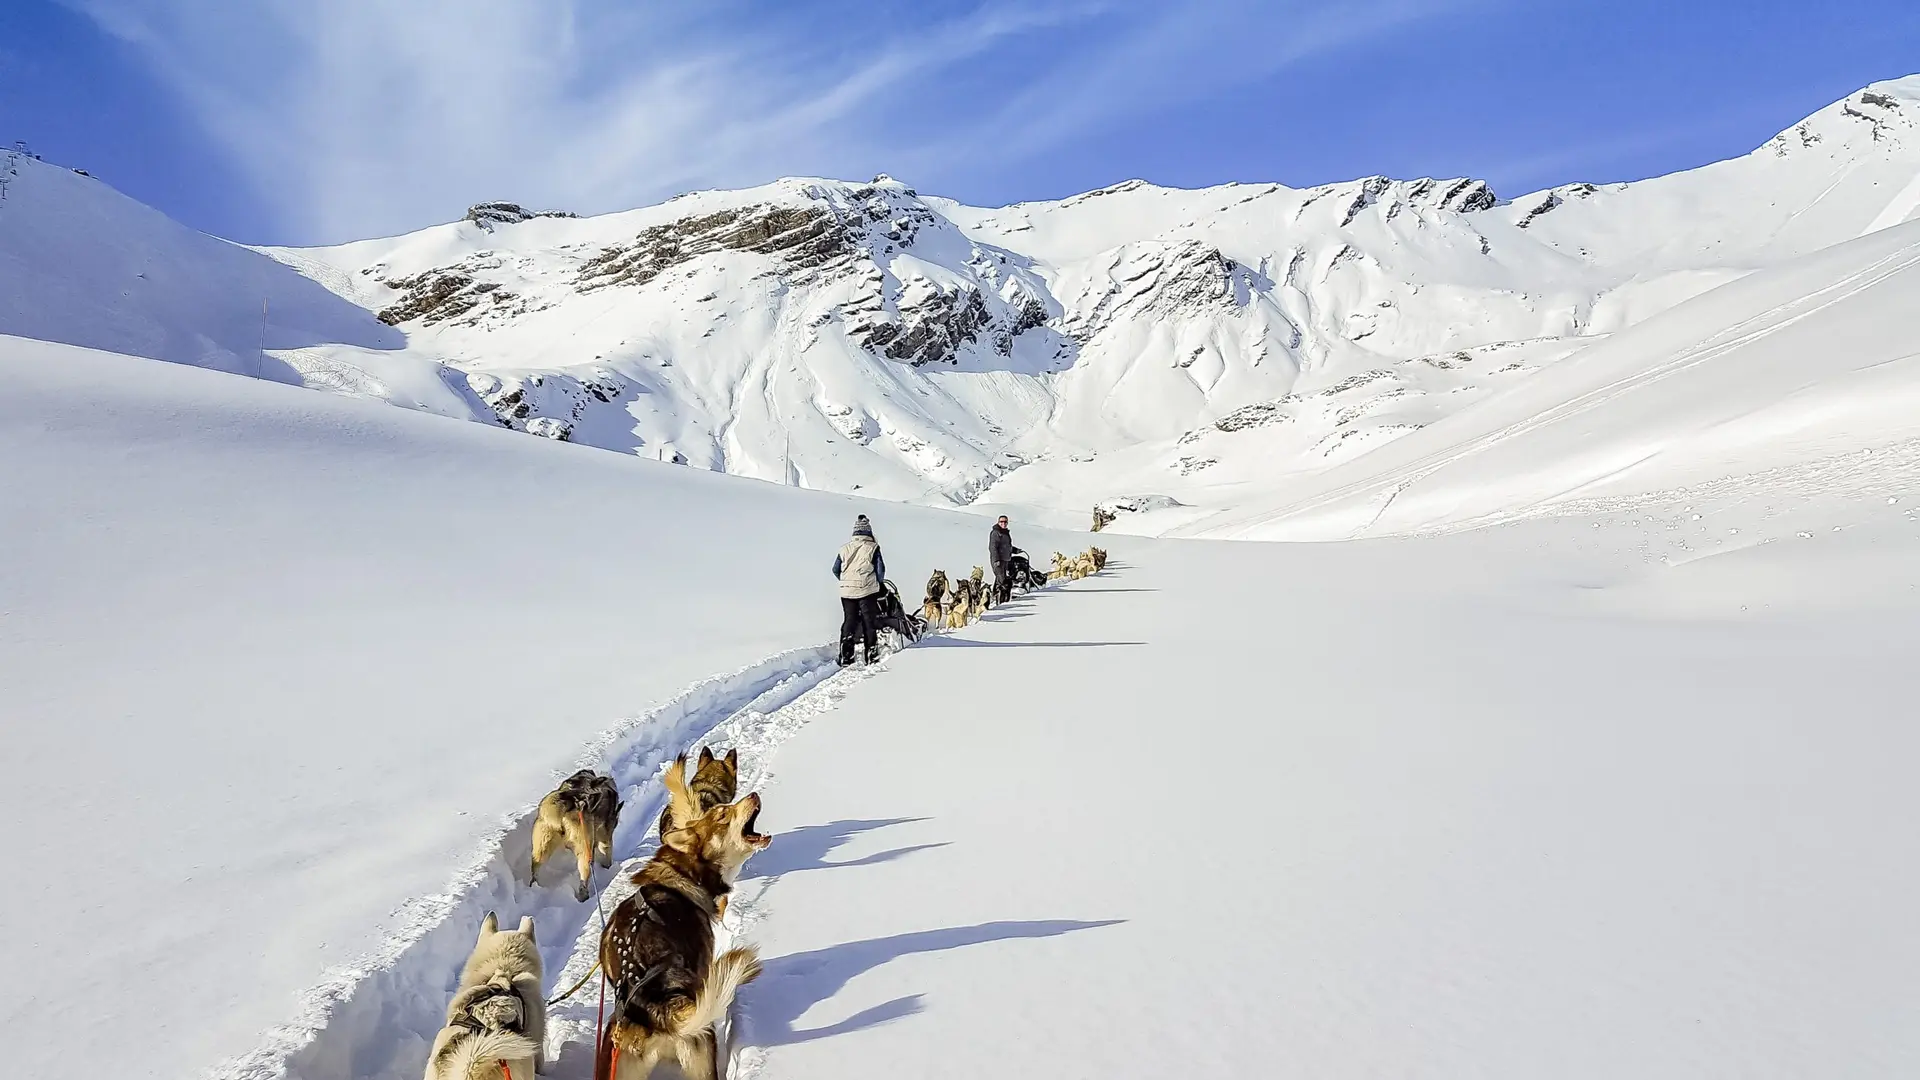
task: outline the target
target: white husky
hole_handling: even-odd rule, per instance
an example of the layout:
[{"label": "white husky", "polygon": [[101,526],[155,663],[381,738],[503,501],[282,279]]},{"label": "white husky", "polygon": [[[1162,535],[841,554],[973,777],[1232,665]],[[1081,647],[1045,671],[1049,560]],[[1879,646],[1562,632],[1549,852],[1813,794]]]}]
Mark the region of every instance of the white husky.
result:
[{"label": "white husky", "polygon": [[532,917],[523,917],[517,930],[500,932],[496,915],[489,912],[482,926],[474,949],[466,964],[448,1009],[446,1024],[433,1041],[424,1080],[529,1080],[544,1067],[545,1013],[542,964],[535,940]]}]

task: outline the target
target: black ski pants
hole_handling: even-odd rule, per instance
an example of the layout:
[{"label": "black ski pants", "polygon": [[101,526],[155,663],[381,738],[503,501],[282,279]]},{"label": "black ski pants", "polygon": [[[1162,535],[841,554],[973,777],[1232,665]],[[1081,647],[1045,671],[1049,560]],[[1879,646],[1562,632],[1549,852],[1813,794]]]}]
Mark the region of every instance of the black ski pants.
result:
[{"label": "black ski pants", "polygon": [[878,659],[877,637],[879,620],[877,606],[878,594],[860,598],[841,598],[843,617],[840,635],[840,664],[847,665],[853,663],[856,640],[862,643],[866,662],[871,663]]},{"label": "black ski pants", "polygon": [[996,604],[1004,604],[1010,601],[1011,597],[1012,585],[1009,566],[1004,563],[997,563],[992,566],[994,581],[993,586]]}]

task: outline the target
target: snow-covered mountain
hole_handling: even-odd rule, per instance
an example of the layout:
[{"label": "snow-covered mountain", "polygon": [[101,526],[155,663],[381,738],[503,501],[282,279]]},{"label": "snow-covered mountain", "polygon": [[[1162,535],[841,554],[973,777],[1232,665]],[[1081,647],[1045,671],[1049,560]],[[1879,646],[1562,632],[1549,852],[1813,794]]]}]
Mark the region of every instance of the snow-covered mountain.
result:
[{"label": "snow-covered mountain", "polygon": [[[419,1076],[484,913],[535,919],[549,994],[548,1080],[587,1080],[600,1023],[600,920],[651,852],[664,763],[692,745],[737,749],[776,841],[743,872],[722,929],[766,960],[726,1027],[740,1080],[1045,1074],[1374,1077],[1913,1076],[1920,1068],[1910,989],[1919,946],[1910,662],[1920,638],[1919,78],[1856,93],[1746,157],[1656,181],[1499,199],[1471,179],[1172,191],[1142,184],[990,211],[921,196],[899,184],[794,180],[591,220],[489,203],[454,225],[322,251],[252,250],[194,233],[77,172],[0,154],[0,737],[0,804],[26,870],[0,900],[27,966],[0,986],[11,1076],[156,1076],[254,1080],[408,1080]],[[1024,595],[975,624],[845,671],[827,644],[841,611],[825,564],[860,512],[874,516],[894,581],[912,595],[934,566],[962,573],[986,548],[979,516],[877,498],[1023,505],[1016,536],[1036,554],[1089,542],[1032,522],[1103,501],[1133,509],[1112,538],[1108,572]],[[591,902],[529,864],[533,808],[577,766],[613,774],[628,808]],[[655,455],[788,482],[786,487],[644,460]],[[1195,774],[1209,814],[1170,813]],[[1359,545],[1196,542],[1365,536]]]},{"label": "snow-covered mountain", "polygon": [[1189,191],[1131,181],[1063,200],[983,209],[921,194],[884,176],[866,184],[796,178],[745,191],[691,193],[655,207],[592,218],[487,203],[453,224],[328,249],[246,249],[197,234],[83,176],[15,157],[0,222],[0,331],[262,375],[613,450],[809,487],[938,504],[981,501],[1084,514],[1097,501],[1139,506],[1230,508],[1455,416],[1616,333],[1723,284],[1920,215],[1920,76],[1871,86],[1799,122],[1748,155],[1672,176],[1612,186],[1576,184],[1505,200],[1477,179],[1366,179],[1305,189],[1239,184]]}]

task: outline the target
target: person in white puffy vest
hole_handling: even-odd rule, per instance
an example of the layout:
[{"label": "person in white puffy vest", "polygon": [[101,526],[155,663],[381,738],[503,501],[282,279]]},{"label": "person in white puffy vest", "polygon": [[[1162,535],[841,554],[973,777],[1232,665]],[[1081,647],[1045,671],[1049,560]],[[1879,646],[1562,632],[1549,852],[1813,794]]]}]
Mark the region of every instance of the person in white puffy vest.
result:
[{"label": "person in white puffy vest", "polygon": [[877,599],[882,592],[885,575],[883,556],[866,515],[857,516],[851,537],[839,550],[833,564],[833,572],[838,581],[843,614],[840,638],[839,665],[846,666],[853,664],[856,638],[862,643],[866,664],[878,660],[878,622]]}]

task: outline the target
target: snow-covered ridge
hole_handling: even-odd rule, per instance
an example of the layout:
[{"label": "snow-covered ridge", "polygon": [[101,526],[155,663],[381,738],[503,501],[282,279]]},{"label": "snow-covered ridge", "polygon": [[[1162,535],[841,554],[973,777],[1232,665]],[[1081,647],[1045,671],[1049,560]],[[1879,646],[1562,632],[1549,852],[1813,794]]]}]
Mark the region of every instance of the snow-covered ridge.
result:
[{"label": "snow-covered ridge", "polygon": [[[585,219],[498,202],[420,232],[323,249],[249,251],[192,233],[80,176],[25,162],[0,220],[0,287],[23,300],[0,320],[0,330],[262,375],[613,450],[792,484],[946,505],[983,499],[1079,513],[1101,498],[1149,490],[1190,505],[1221,505],[1220,479],[1250,452],[1235,488],[1336,465],[1459,412],[1563,357],[1736,278],[1905,221],[1920,212],[1920,76],[1874,85],[1816,112],[1743,157],[1633,184],[1571,184],[1503,200],[1481,180],[1368,177],[1299,189],[1256,183],[1177,191],[1134,180],[1057,201],[977,208],[926,195],[884,176],[865,183],[794,177],[754,189],[691,193],[651,207]],[[1189,433],[1288,400],[1329,404],[1322,419],[1294,409],[1296,438],[1193,448]]]}]

